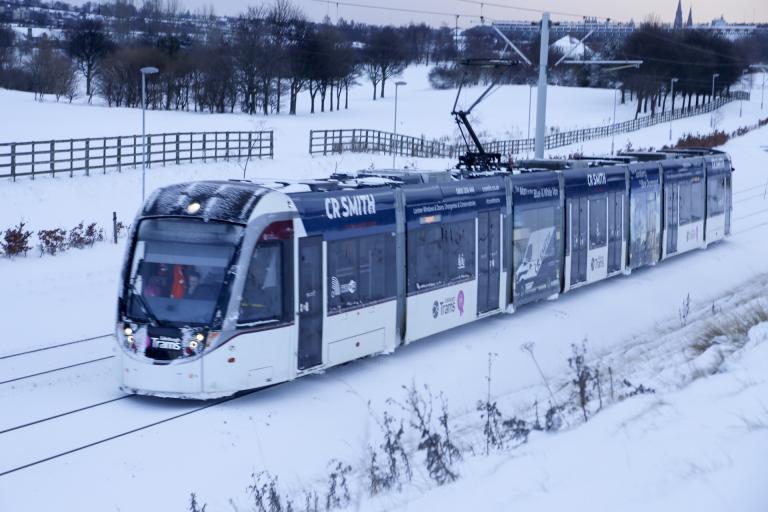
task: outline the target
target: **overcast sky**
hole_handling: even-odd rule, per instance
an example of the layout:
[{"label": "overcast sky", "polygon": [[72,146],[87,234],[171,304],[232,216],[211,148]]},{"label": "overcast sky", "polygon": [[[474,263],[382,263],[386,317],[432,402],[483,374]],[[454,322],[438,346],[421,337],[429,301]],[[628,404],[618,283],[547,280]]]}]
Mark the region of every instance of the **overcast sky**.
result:
[{"label": "overcast sky", "polygon": [[[294,4],[302,9],[308,17],[320,21],[326,14],[334,21],[339,17],[351,20],[382,24],[406,24],[412,21],[440,25],[444,23],[453,26],[456,14],[465,15],[460,18],[460,25],[465,27],[479,22],[481,8],[478,0],[340,0],[338,4],[333,0],[293,0]],[[493,4],[538,9],[615,19],[622,21],[641,21],[651,14],[658,16],[662,21],[669,22],[673,20],[678,0],[636,0],[629,2],[625,0],[528,0],[487,0]],[[683,0],[684,20],[687,16],[689,7],[693,6],[694,22],[708,22],[723,15],[729,22],[768,22],[768,0]],[[257,5],[263,2],[251,0],[180,0],[185,8],[194,11],[202,7],[212,6],[217,15],[235,15],[243,11],[250,5]],[[538,18],[541,14],[508,8],[503,8],[485,5],[482,12],[486,18],[496,20]],[[447,14],[439,15],[389,11],[351,6],[344,3],[430,11],[438,11]],[[553,19],[576,20],[580,18],[553,14]],[[143,0],[134,0],[137,5]]]}]

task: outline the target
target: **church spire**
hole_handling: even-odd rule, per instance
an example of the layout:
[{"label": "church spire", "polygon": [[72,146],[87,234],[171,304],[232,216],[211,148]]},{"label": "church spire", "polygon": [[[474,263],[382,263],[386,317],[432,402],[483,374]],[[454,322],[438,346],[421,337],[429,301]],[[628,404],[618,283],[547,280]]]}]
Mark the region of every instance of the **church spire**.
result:
[{"label": "church spire", "polygon": [[677,7],[673,29],[678,30],[683,29],[682,10],[681,0],[678,0],[678,5]]},{"label": "church spire", "polygon": [[688,18],[686,23],[686,27],[688,28],[692,28],[693,27],[692,12],[692,7],[690,7],[689,10]]}]

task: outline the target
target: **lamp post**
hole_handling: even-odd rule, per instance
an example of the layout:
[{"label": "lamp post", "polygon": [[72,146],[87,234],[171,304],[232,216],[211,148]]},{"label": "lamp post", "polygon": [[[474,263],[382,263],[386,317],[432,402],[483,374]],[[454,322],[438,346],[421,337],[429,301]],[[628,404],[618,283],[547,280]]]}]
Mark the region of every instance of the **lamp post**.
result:
[{"label": "lamp post", "polygon": [[145,200],[145,180],[146,158],[146,143],[145,122],[146,100],[146,76],[148,75],[155,74],[159,72],[158,68],[154,67],[145,67],[140,69],[142,81],[142,205]]},{"label": "lamp post", "polygon": [[[716,73],[712,75],[712,82],[711,97],[711,101],[714,102],[715,86],[715,82],[716,78],[720,76],[719,73]],[[714,127],[714,103],[712,106],[711,122],[711,126]]]},{"label": "lamp post", "polygon": [[[531,118],[532,96],[532,92],[533,84],[529,84],[529,92],[528,115],[527,139],[528,140],[527,144],[530,144],[531,134]],[[526,151],[526,155],[528,155],[528,151]]]},{"label": "lamp post", "polygon": [[[618,85],[614,89],[614,99],[613,112],[612,125],[616,124],[617,97],[618,95]],[[613,157],[614,153],[615,135],[616,129],[615,131],[615,126],[612,126],[611,129],[612,138],[611,143],[611,154]]]},{"label": "lamp post", "polygon": [[677,78],[673,78],[670,80],[671,86],[671,105],[670,116],[669,137],[669,141],[672,141],[672,125],[674,117],[674,97],[675,99],[674,87],[675,83],[680,80]]},{"label": "lamp post", "polygon": [[399,87],[408,84],[404,81],[396,81],[395,84],[395,97],[394,120],[394,125],[392,145],[392,168],[395,169],[395,165],[397,153],[395,143],[396,145],[397,129],[397,117],[398,95],[398,91]]}]

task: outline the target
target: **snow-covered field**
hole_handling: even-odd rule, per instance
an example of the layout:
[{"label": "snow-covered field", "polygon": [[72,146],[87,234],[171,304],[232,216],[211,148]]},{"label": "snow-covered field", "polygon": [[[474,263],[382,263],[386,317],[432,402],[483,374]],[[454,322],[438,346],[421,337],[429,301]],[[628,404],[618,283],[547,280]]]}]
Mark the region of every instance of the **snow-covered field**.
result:
[{"label": "snow-covered field", "polygon": [[[309,129],[366,128],[393,131],[394,84],[387,84],[386,98],[373,101],[371,85],[361,80],[361,84],[350,89],[350,110],[320,113],[318,99],[317,114],[309,114],[309,93],[300,94],[298,116],[251,116],[244,114],[208,114],[168,111],[148,111],[147,116],[147,133],[230,130],[275,130],[277,157],[307,155]],[[85,98],[78,98],[72,105],[64,101],[56,103],[51,95],[43,102],[35,101],[32,94],[0,89],[0,111],[2,118],[14,121],[0,123],[0,142],[14,142],[136,134],[141,132],[141,110],[125,108],[105,108],[98,98],[94,98],[94,105],[88,105]],[[429,86],[426,66],[408,67],[402,78],[408,84],[399,88],[398,109],[398,133],[429,138],[460,137],[450,112],[456,95],[456,90],[434,90]],[[605,125],[613,122],[614,90],[549,86],[548,91],[547,125],[560,131]],[[499,139],[524,138],[528,136],[529,87],[523,86],[502,86],[475,109],[472,117],[475,129],[483,137]],[[724,107],[722,125],[729,130],[741,125],[753,123],[757,113],[746,108],[744,119],[738,119],[739,105]],[[465,108],[472,104],[484,90],[483,86],[464,88],[458,105]],[[636,103],[628,102],[617,107],[616,120],[622,121],[634,118]],[[532,135],[535,128],[536,88],[532,88]],[[679,127],[678,135],[689,125],[682,121]],[[761,83],[757,77],[753,84]]]},{"label": "snow-covered field", "polygon": [[[5,475],[6,471],[186,412],[201,404],[121,397],[115,386],[111,340],[106,337],[12,359],[2,356],[110,332],[113,326],[117,275],[124,247],[106,243],[60,255],[0,260],[0,510],[185,510],[191,491],[212,510],[251,510],[247,488],[255,471],[269,470],[303,510],[302,488],[326,492],[329,460],[336,458],[355,466],[350,478],[353,508],[364,510],[487,510],[534,509],[766,511],[768,502],[764,475],[768,473],[768,329],[765,323],[745,333],[730,332],[711,347],[696,351],[713,325],[727,330],[755,308],[767,308],[768,266],[767,127],[727,143],[735,167],[733,236],[723,243],[665,262],[657,267],[575,291],[566,296],[426,339],[389,355],[361,361],[265,390]],[[402,490],[370,499],[363,490],[368,446],[380,443],[378,422],[390,398],[403,399],[402,386],[416,381],[444,394],[457,425],[481,424],[476,402],[485,397],[488,353],[495,353],[492,394],[505,414],[529,415],[532,402],[547,403],[548,391],[522,344],[533,342],[542,371],[557,390],[567,385],[571,345],[587,338],[589,360],[657,391],[613,404],[583,424],[571,417],[571,426],[558,433],[534,433],[523,447],[486,456],[464,456],[458,482],[437,488],[425,477],[420,455],[414,455],[415,479]],[[152,131],[252,128],[255,122],[277,130],[277,159],[250,163],[246,175],[253,179],[292,179],[321,176],[331,171],[392,164],[387,156],[351,155],[321,158],[306,157],[306,134],[310,128],[359,127],[391,129],[392,98],[375,103],[363,99],[370,91],[362,87],[352,110],[295,118],[256,118],[151,112]],[[93,221],[108,225],[113,211],[129,222],[139,205],[140,172],[0,183],[0,228],[24,220],[33,230]],[[139,120],[137,111],[36,103],[20,93],[0,91],[0,111],[11,113],[0,126],[0,141],[128,133]],[[455,91],[429,92],[423,70],[409,70],[400,98],[403,134],[450,135],[453,128],[447,113]],[[569,128],[606,123],[614,93],[552,88],[550,116]],[[498,134],[526,131],[528,89],[503,88],[477,111],[480,128]],[[148,172],[148,188],[189,179],[243,177],[238,163],[155,167]],[[718,123],[729,131],[768,115],[759,109],[759,91],[740,116],[738,103],[724,108]],[[616,138],[616,146],[657,147],[667,142],[669,126],[664,125]],[[674,123],[674,131],[708,131],[709,115]],[[608,152],[609,138],[558,151]],[[98,358],[94,363],[3,384],[21,376]],[[14,427],[112,399],[106,404],[22,428]],[[449,160],[399,161],[427,169],[452,165]],[[692,303],[688,326],[681,327],[679,313],[687,295]],[[459,444],[481,446],[478,432],[457,437]],[[509,107],[511,122],[497,114]]]}]

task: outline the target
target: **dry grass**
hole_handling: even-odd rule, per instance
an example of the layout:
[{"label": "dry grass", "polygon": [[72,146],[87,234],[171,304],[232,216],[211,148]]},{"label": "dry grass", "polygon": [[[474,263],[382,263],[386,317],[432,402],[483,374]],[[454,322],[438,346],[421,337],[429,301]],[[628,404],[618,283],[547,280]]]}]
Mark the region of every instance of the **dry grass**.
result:
[{"label": "dry grass", "polygon": [[729,343],[740,349],[746,342],[749,329],[762,322],[768,322],[768,305],[765,301],[757,299],[742,307],[738,307],[732,312],[718,314],[715,318],[705,323],[696,340],[689,347],[694,357],[703,353],[715,344]]}]

